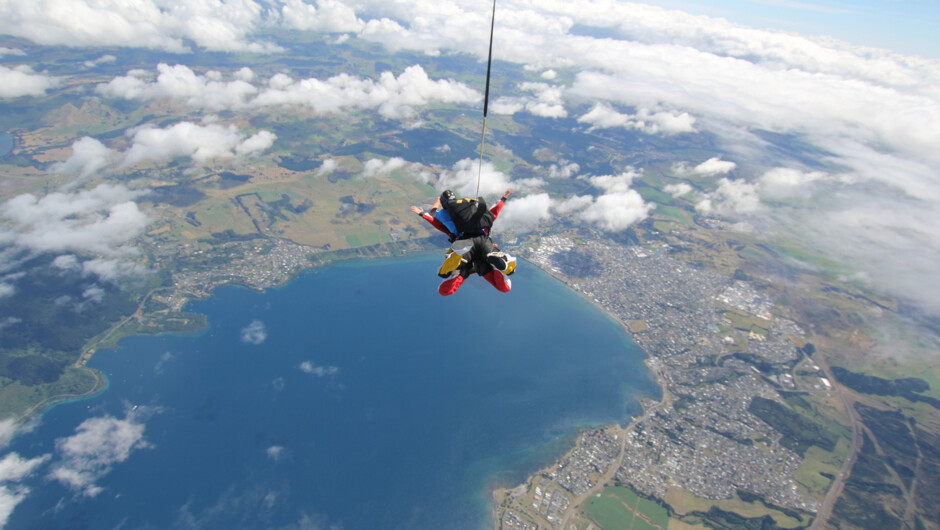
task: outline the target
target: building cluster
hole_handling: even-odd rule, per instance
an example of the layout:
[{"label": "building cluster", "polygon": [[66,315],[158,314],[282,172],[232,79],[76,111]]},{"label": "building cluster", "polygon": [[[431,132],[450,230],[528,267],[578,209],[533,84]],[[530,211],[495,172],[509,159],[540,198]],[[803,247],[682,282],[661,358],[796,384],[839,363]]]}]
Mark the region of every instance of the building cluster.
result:
[{"label": "building cluster", "polygon": [[[747,281],[737,280],[684,263],[670,256],[668,244],[626,247],[590,237],[578,241],[556,234],[545,238],[525,258],[562,280],[620,320],[633,334],[634,341],[651,356],[647,363],[668,396],[660,403],[644,402],[645,414],[627,429],[625,450],[619,460],[615,483],[627,485],[646,496],[662,498],[670,488],[682,488],[697,497],[714,500],[731,498],[738,490],[763,497],[768,503],[815,514],[820,504],[800,488],[793,477],[803,458],[780,444],[782,435],[748,410],[754,396],[780,401],[778,390],[796,389],[796,366],[800,358],[796,342],[805,334],[797,324],[774,313],[774,300]],[[584,442],[571,452],[545,477],[575,495],[594,487],[589,474],[578,471],[594,469],[594,455],[583,452]],[[583,277],[570,277],[557,267],[553,254],[574,252],[592,256],[600,265],[598,273]]]},{"label": "building cluster", "polygon": [[561,462],[549,475],[556,483],[575,496],[581,495],[596,485],[598,477],[607,472],[619,456],[621,451],[619,437],[604,430],[596,430],[583,435],[578,446],[571,452]]},{"label": "building cluster", "polygon": [[535,487],[533,498],[532,507],[554,527],[558,525],[562,519],[570,504],[570,499],[563,489],[557,486],[551,481],[544,478],[539,478],[539,485]]},{"label": "building cluster", "polygon": [[520,504],[525,502],[525,510],[508,509],[501,514],[500,528],[516,530],[534,530],[540,527],[538,521],[543,521],[553,528],[558,528],[573,500],[598,485],[601,480],[619,465],[624,438],[621,429],[615,425],[602,429],[596,429],[586,432],[582,435],[576,448],[568,453],[558,464],[544,474],[537,477],[529,489],[516,492]]},{"label": "building cluster", "polygon": [[173,250],[180,256],[174,256],[174,261],[178,264],[172,279],[176,302],[171,309],[178,310],[190,299],[208,297],[213,289],[221,285],[236,284],[259,290],[285,283],[302,270],[310,266],[311,248],[281,239],[266,239],[230,243],[224,246],[217,245],[210,253],[189,245]]}]

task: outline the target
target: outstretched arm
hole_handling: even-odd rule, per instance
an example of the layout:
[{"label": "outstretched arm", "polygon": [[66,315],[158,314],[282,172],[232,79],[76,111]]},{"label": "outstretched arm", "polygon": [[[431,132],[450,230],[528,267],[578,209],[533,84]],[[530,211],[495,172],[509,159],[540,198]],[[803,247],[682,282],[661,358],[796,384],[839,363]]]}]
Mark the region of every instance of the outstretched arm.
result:
[{"label": "outstretched arm", "polygon": [[411,211],[420,216],[433,226],[435,228],[445,234],[449,237],[452,237],[452,235],[445,225],[433,217],[433,215],[420,208],[416,206],[412,206]]},{"label": "outstretched arm", "polygon": [[493,220],[495,221],[499,214],[506,200],[511,196],[512,192],[512,188],[508,188],[504,193],[501,198],[499,202],[490,209],[490,210],[493,215]]}]

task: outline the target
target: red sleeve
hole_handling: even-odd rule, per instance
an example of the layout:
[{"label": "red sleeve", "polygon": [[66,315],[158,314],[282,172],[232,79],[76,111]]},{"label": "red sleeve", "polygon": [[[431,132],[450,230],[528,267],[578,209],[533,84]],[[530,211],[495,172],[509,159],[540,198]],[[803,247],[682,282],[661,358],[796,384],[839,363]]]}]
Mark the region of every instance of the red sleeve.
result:
[{"label": "red sleeve", "polygon": [[498,203],[491,208],[490,211],[493,215],[493,220],[495,223],[495,221],[499,214],[504,204],[504,200],[502,198]]},{"label": "red sleeve", "polygon": [[426,212],[425,212],[420,215],[435,228],[450,237],[452,235],[445,225]]}]

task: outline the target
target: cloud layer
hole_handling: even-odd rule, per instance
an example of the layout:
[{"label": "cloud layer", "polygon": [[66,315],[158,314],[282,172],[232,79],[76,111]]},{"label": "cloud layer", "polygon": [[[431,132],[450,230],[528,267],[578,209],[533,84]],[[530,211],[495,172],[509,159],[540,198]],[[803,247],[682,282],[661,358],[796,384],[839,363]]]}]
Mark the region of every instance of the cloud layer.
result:
[{"label": "cloud layer", "polygon": [[261,5],[250,0],[232,0],[225,2],[209,0],[195,0],[184,3],[161,0],[143,0],[132,2],[117,0],[11,0],[0,4],[0,33],[25,38],[39,44],[81,47],[135,47],[155,49],[178,53],[191,51],[191,44],[210,51],[269,52],[280,50],[277,45],[249,40],[248,34],[256,30],[262,22],[264,13]]},{"label": "cloud layer", "polygon": [[[497,100],[500,112],[528,112],[542,116],[553,115],[533,107],[550,95],[554,116],[573,115],[590,129],[619,127],[657,135],[706,133],[717,142],[712,160],[690,161],[674,173],[689,182],[674,183],[667,192],[694,200],[699,212],[738,220],[759,219],[806,243],[809,248],[852,264],[885,288],[940,311],[940,286],[926,265],[940,257],[940,235],[936,221],[940,191],[940,150],[940,62],[823,39],[749,28],[718,19],[632,3],[598,0],[579,2],[521,0],[500,4],[497,23],[498,58],[538,71],[551,69],[550,85],[517,87],[522,94]],[[390,47],[432,53],[453,49],[484,57],[486,7],[457,1],[444,8],[415,9],[414,2],[361,0],[355,4],[366,24],[359,36]],[[564,211],[580,205],[582,219],[613,230],[650,210],[630,195],[608,191],[585,208],[583,197],[553,198],[534,198],[504,212],[506,223],[537,224],[565,201]],[[768,139],[766,133],[807,148],[817,157],[813,163]],[[831,201],[794,201],[825,192]],[[692,180],[705,191],[694,194]],[[765,217],[770,208],[779,215]]]},{"label": "cloud layer", "polygon": [[[715,152],[676,171],[670,194],[694,201],[700,213],[738,220],[776,209],[781,231],[807,239],[807,246],[847,261],[888,286],[939,310],[940,288],[917,290],[906,284],[937,285],[921,266],[940,255],[935,212],[940,194],[940,62],[819,38],[750,28],[719,19],[617,0],[507,0],[497,9],[496,59],[540,73],[493,99],[495,114],[523,112],[547,118],[575,117],[586,131],[620,127],[653,136],[706,134]],[[115,0],[12,0],[0,5],[0,32],[47,45],[141,47],[183,53],[194,50],[279,53],[279,45],[257,35],[269,29],[340,33],[381,45],[392,53],[405,50],[435,57],[456,52],[485,58],[490,7],[470,0],[348,0],[195,1],[182,6],[165,0],[143,0],[129,4]],[[297,79],[282,73],[261,81],[249,70],[196,73],[189,65],[159,65],[157,74],[135,70],[98,88],[100,96],[141,100],[168,98],[198,109],[223,110],[299,107],[315,113],[374,112],[388,119],[412,118],[419,107],[433,104],[478,103],[481,94],[456,81],[431,79],[420,64],[368,78],[349,73],[322,79]],[[507,224],[536,225],[550,215],[579,214],[583,220],[614,231],[649,214],[651,208],[630,192],[598,189],[588,205],[585,197],[537,197],[544,192],[534,180],[526,184],[534,197],[505,210]],[[185,150],[172,135],[184,130],[141,133],[132,160],[165,160],[166,156],[210,157],[214,153],[237,157],[239,143]],[[6,69],[0,75],[9,79],[7,97],[44,94],[55,87],[56,80],[22,68]],[[87,176],[108,166],[107,152],[88,141],[59,169]],[[449,169],[436,182],[467,192],[475,179],[469,165]],[[511,184],[508,177],[490,169],[486,195],[499,193]],[[884,253],[885,242],[903,261],[864,258]],[[823,190],[836,200],[795,202],[795,197],[809,198]],[[242,151],[267,144],[271,137],[259,136]],[[793,144],[811,155],[805,157],[778,143]],[[191,128],[191,133],[218,133],[213,143],[226,132]]]},{"label": "cloud layer", "polygon": [[483,98],[479,92],[453,80],[432,80],[420,65],[409,66],[397,76],[387,71],[380,74],[376,80],[345,74],[340,74],[324,80],[313,78],[297,80],[286,74],[278,73],[259,85],[251,84],[255,74],[246,67],[236,72],[233,79],[227,80],[216,70],[200,75],[184,65],[159,64],[156,77],[137,69],[97,87],[96,92],[107,97],[146,101],[163,98],[170,98],[189,106],[214,110],[261,109],[269,107],[303,107],[317,114],[344,113],[356,110],[376,110],[381,116],[391,119],[409,118],[415,114],[415,108],[435,103],[475,103]]}]

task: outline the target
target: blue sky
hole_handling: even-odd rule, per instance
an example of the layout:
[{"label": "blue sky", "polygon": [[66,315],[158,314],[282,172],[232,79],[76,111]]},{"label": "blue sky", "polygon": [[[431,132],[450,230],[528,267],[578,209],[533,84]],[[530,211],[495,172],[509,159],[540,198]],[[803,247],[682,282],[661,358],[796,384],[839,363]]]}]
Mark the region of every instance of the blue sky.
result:
[{"label": "blue sky", "polygon": [[866,0],[849,2],[845,1],[753,0],[716,0],[706,1],[684,0],[643,0],[642,3],[704,15],[722,17],[734,22],[757,28],[778,29],[809,35],[829,35],[851,43],[889,49],[906,54],[940,58],[940,38],[937,33],[940,23],[940,0]]}]

